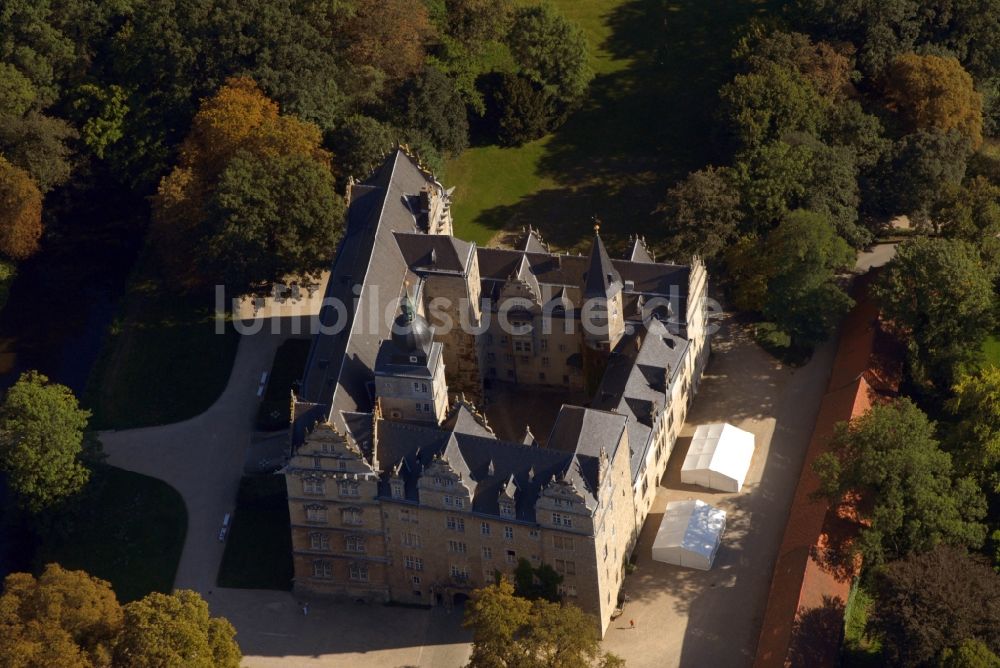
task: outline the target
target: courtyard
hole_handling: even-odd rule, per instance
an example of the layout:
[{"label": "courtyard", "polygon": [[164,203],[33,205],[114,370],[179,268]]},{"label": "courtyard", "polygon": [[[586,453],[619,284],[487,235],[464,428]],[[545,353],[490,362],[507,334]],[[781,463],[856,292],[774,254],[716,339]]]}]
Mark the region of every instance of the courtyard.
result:
[{"label": "courtyard", "polygon": [[[754,344],[746,327],[727,314],[721,321],[722,329],[713,342],[713,354],[635,549],[636,570],[625,579],[625,591],[629,597],[622,616],[610,626],[603,647],[623,657],[630,668],[684,666],[747,666],[752,664],[776,556],[817,411],[830,372],[835,344],[833,340],[820,347],[808,364],[800,368],[785,367]],[[651,547],[668,501],[700,499],[727,511],[727,527],[712,570],[704,572],[651,561]],[[680,468],[695,428],[700,424],[726,421],[755,435],[756,451],[741,494],[721,493],[680,482]]]}]

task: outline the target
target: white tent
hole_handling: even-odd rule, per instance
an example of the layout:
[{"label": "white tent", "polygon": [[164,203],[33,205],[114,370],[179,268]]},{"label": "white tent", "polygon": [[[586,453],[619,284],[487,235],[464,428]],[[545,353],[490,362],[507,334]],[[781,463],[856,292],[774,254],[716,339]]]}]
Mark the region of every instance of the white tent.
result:
[{"label": "white tent", "polygon": [[710,570],[720,543],[726,520],[726,512],[698,500],[668,502],[652,548],[652,560],[703,570]]},{"label": "white tent", "polygon": [[744,481],[752,459],[755,446],[753,434],[735,427],[727,423],[716,423],[697,427],[681,469],[681,482],[729,492],[739,492]]}]

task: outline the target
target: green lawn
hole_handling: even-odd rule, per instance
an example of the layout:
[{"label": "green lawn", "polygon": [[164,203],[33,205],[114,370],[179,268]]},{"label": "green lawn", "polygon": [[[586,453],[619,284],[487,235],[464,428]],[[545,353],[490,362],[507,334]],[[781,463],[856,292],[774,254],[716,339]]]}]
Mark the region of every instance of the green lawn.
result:
[{"label": "green lawn", "polygon": [[290,590],[293,573],[291,535],[284,477],[279,475],[245,476],[241,482],[235,511],[216,583],[221,587]]},{"label": "green lawn", "polygon": [[166,281],[155,274],[148,257],[143,257],[124,300],[120,315],[111,327],[101,355],[91,375],[84,402],[93,412],[91,429],[123,429],[172,423],[193,417],[204,411],[220,396],[228,381],[240,337],[228,320],[223,320],[224,334],[217,333],[218,324],[210,288],[194,296],[174,294],[165,287]]},{"label": "green lawn", "polygon": [[303,376],[311,344],[311,339],[292,339],[285,342],[276,350],[265,394],[258,409],[257,428],[263,430],[277,430],[289,428],[290,420],[290,392],[293,387]]},{"label": "green lawn", "polygon": [[581,26],[588,38],[595,75],[586,100],[563,126],[545,138],[518,148],[474,147],[446,164],[442,182],[456,188],[453,211],[457,236],[483,243],[500,231],[534,224],[554,245],[572,249],[588,236],[594,215],[602,220],[609,235],[622,240],[626,233],[642,232],[655,239],[657,232],[652,212],[668,186],[690,171],[712,162],[719,130],[716,120],[717,90],[729,77],[730,56],[739,30],[754,14],[762,14],[779,3],[763,0],[585,0],[555,0],[562,12]]},{"label": "green lawn", "polygon": [[864,632],[869,610],[874,602],[872,596],[855,582],[851,589],[845,611],[843,654],[843,666],[850,668],[873,668],[882,665],[880,646],[865,636]]},{"label": "green lawn", "polygon": [[37,567],[56,562],[69,569],[82,569],[96,577],[110,581],[120,601],[126,602],[140,598],[153,591],[171,592],[187,529],[187,512],[181,495],[167,484],[154,478],[113,467],[101,467],[97,472],[89,490],[78,503],[42,541],[36,553]]}]

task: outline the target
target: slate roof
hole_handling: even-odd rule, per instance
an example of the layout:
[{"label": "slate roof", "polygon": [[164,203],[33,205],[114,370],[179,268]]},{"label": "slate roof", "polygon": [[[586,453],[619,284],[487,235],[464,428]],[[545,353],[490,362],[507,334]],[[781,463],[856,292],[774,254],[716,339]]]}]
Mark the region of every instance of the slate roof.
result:
[{"label": "slate roof", "polygon": [[450,236],[442,235],[430,235],[422,233],[405,233],[395,232],[395,237],[404,260],[410,269],[416,272],[465,274],[468,270],[475,245]]},{"label": "slate roof", "polygon": [[631,476],[635,479],[650,445],[653,411],[664,411],[689,344],[687,340],[673,333],[659,320],[651,319],[646,326],[623,338],[613,352],[592,404],[593,408],[615,412],[628,417]]},{"label": "slate roof", "polygon": [[653,263],[654,261],[647,248],[644,240],[637,235],[632,239],[626,259],[631,262],[644,263]]},{"label": "slate roof", "polygon": [[[431,181],[402,150],[398,150],[367,181],[353,187],[345,234],[337,251],[325,297],[346,306],[346,316],[329,304],[320,311],[320,322],[327,328],[340,327],[338,334],[320,334],[314,337],[301,387],[300,400],[328,406],[328,419],[341,430],[345,428],[342,412],[370,412],[372,408],[371,386],[376,358],[381,340],[389,338],[390,324],[380,317],[373,323],[367,322],[367,313],[384,314],[389,303],[400,297],[407,268],[393,232],[417,232],[417,222],[406,200]],[[362,285],[360,294],[356,299],[353,288]]]},{"label": "slate roof", "polygon": [[596,297],[605,298],[611,298],[623,289],[622,277],[612,263],[603,242],[596,228],[584,284],[584,297],[588,299]]}]

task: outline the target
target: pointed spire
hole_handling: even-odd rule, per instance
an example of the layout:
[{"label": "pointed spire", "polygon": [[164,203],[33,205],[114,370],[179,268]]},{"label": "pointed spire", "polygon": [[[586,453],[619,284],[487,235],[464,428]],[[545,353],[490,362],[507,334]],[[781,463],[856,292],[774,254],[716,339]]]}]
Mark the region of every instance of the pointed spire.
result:
[{"label": "pointed spire", "polygon": [[595,217],[594,236],[587,272],[585,278],[584,297],[589,299],[595,297],[610,298],[617,294],[622,288],[622,280],[620,275],[613,265],[600,236],[600,221]]},{"label": "pointed spire", "polygon": [[525,435],[522,440],[522,443],[525,445],[532,446],[537,445],[537,441],[533,434],[529,425],[526,429]]}]

